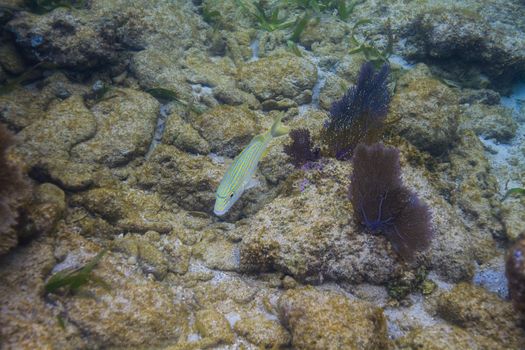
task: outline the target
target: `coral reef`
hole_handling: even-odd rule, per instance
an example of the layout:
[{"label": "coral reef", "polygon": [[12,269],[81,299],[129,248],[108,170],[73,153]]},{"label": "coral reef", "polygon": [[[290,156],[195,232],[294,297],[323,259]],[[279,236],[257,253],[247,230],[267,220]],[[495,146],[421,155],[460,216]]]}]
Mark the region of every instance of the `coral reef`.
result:
[{"label": "coral reef", "polygon": [[322,138],[328,149],[329,154],[339,159],[348,159],[359,142],[370,143],[377,141],[381,134],[384,120],[387,114],[390,97],[387,87],[387,81],[390,68],[385,64],[378,73],[374,73],[374,65],[370,62],[366,62],[361,68],[357,84],[348,90],[344,96],[338,101],[334,102],[330,110],[330,117],[326,123]]},{"label": "coral reef", "polygon": [[[39,0],[31,13],[25,0],[4,0],[0,8],[0,121],[19,138],[0,158],[14,168],[20,158],[32,181],[32,199],[18,198],[0,213],[18,214],[17,220],[0,221],[0,339],[5,349],[89,349],[93,348],[186,350],[223,348],[256,349],[522,349],[525,342],[520,317],[509,301],[503,250],[524,232],[524,197],[504,196],[507,188],[523,187],[524,121],[520,110],[521,88],[510,85],[524,73],[525,7],[517,0],[372,1],[314,0],[286,1],[228,0],[118,1]],[[214,194],[227,167],[253,136],[267,130],[278,115],[293,132],[290,138],[273,139],[255,175],[257,186],[249,190],[227,216],[218,218],[212,214]],[[523,274],[521,237],[507,257],[510,295],[521,299]],[[68,281],[102,251],[107,252],[88,276],[94,281],[68,291],[66,285],[46,294],[46,283]],[[15,194],[2,182],[0,194]],[[371,144],[380,140],[391,148]]]},{"label": "coral reef", "polygon": [[433,234],[430,221],[430,213],[427,206],[419,200],[416,195],[403,186],[401,179],[399,160],[399,152],[392,148],[388,148],[380,144],[374,144],[370,146],[360,144],[355,148],[352,160],[353,168],[350,189],[350,196],[354,209],[354,214],[356,221],[365,226],[370,233],[376,234],[380,232],[387,237],[396,251],[406,259],[413,259],[416,253],[428,248]]}]

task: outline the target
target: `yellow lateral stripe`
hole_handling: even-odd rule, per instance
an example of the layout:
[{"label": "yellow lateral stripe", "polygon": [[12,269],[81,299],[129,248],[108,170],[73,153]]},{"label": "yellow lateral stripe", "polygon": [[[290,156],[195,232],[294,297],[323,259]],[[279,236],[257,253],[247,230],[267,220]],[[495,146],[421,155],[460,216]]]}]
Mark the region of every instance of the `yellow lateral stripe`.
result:
[{"label": "yellow lateral stripe", "polygon": [[267,144],[268,139],[268,135],[264,135],[264,137],[246,148],[239,154],[225,176],[223,185],[218,192],[225,197],[238,189],[246,179],[247,176],[251,176],[253,175],[246,172],[252,172],[261,157],[261,153]]},{"label": "yellow lateral stripe", "polygon": [[[234,178],[234,180],[236,176],[242,173],[243,170],[244,172],[244,168],[243,166],[245,162],[244,160],[247,153],[248,155],[249,151],[253,150],[253,147],[257,146],[257,143],[254,143],[252,146],[248,147],[243,151],[242,151],[237,160],[235,166],[235,168],[232,174]],[[242,168],[242,172],[241,170]]]},{"label": "yellow lateral stripe", "polygon": [[242,153],[238,160],[238,166],[234,169],[232,182],[231,185],[240,185],[241,178],[245,175],[244,173],[249,166],[252,160],[257,148],[261,145],[256,143],[244,150],[246,151]]}]

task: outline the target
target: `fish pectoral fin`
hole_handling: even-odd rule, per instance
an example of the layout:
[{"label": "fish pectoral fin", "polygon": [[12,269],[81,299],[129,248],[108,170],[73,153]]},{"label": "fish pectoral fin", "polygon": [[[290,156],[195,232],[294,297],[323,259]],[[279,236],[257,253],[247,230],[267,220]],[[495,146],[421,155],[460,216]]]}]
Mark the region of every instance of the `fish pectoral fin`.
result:
[{"label": "fish pectoral fin", "polygon": [[266,148],[263,152],[261,156],[261,159],[265,157],[269,152],[269,148]]},{"label": "fish pectoral fin", "polygon": [[250,178],[250,180],[245,184],[244,189],[245,190],[247,190],[254,187],[256,187],[261,184],[260,183],[256,178]]}]

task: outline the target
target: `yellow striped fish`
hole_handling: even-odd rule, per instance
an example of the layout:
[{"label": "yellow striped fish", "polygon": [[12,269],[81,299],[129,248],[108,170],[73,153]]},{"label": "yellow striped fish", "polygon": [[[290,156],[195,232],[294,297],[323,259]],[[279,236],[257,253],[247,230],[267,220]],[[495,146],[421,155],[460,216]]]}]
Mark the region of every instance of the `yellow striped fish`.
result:
[{"label": "yellow striped fish", "polygon": [[288,128],[282,125],[281,120],[282,116],[276,118],[270,130],[262,134],[255,136],[244,150],[236,157],[231,165],[226,172],[216,192],[216,200],[214,208],[214,213],[219,216],[224,215],[240,197],[244,191],[248,187],[266,148],[274,137],[282,136],[288,133]]}]

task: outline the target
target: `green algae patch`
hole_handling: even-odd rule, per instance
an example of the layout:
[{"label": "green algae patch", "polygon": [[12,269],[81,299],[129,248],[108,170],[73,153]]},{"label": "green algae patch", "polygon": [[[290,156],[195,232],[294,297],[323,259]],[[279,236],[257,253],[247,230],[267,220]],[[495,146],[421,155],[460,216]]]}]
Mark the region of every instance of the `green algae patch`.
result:
[{"label": "green algae patch", "polygon": [[511,188],[513,189],[509,189],[505,194],[502,200],[502,201],[509,197],[515,197],[524,196],[525,194],[525,189],[523,188]]},{"label": "green algae patch", "polygon": [[436,286],[434,282],[427,279],[428,271],[422,267],[414,271],[406,271],[400,278],[390,281],[387,285],[388,294],[391,298],[399,301],[403,299],[411,293],[418,291],[425,295],[431,294],[434,290]]},{"label": "green algae patch", "polygon": [[94,269],[108,250],[104,249],[93,258],[92,260],[82,267],[75,269],[65,269],[56,273],[49,279],[44,288],[45,288],[46,293],[55,293],[61,288],[65,287],[69,291],[73,293],[79,290],[82,286],[86,285],[89,281],[95,282],[107,288],[110,288],[105,282],[97,278],[91,274]]},{"label": "green algae patch", "polygon": [[421,293],[424,295],[429,295],[433,293],[437,286],[435,282],[427,279],[428,280],[423,281],[423,282],[420,287]]},{"label": "green algae patch", "polygon": [[376,68],[380,67],[383,64],[389,64],[389,58],[393,52],[393,42],[394,40],[392,32],[390,28],[390,22],[387,22],[387,45],[384,49],[380,49],[376,47],[374,43],[367,41],[362,42],[358,41],[355,35],[356,29],[362,25],[372,23],[372,20],[368,19],[364,19],[357,21],[353,28],[350,37],[350,42],[352,47],[349,52],[350,56],[357,53],[363,53],[366,58],[366,60],[372,62]]}]

